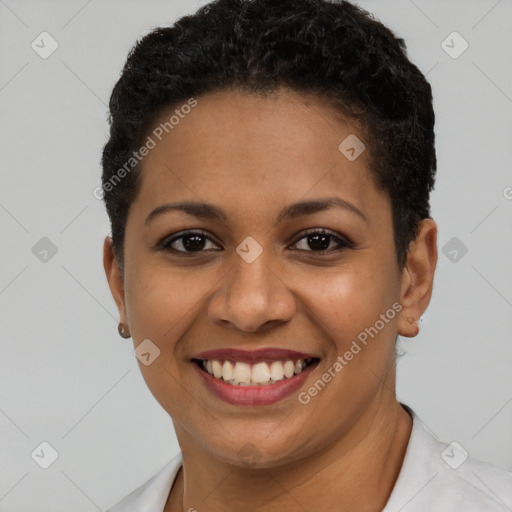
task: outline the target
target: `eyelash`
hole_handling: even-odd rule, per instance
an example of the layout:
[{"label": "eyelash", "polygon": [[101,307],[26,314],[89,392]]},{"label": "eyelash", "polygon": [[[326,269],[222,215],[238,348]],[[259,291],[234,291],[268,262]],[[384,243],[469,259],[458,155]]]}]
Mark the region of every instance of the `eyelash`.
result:
[{"label": "eyelash", "polygon": [[[177,236],[173,236],[171,239],[167,238],[162,241],[160,245],[161,250],[172,252],[182,255],[188,256],[192,256],[203,253],[208,251],[203,249],[198,251],[185,251],[177,250],[171,247],[171,244],[179,240],[196,235],[202,236],[203,237],[214,243],[208,235],[208,234],[200,230],[192,230],[183,232]],[[313,228],[308,230],[293,242],[292,245],[296,245],[300,241],[313,235],[323,235],[329,237],[330,241],[335,240],[338,245],[337,251],[355,247],[352,243],[345,239],[337,236],[328,230],[322,228],[318,229]],[[315,251],[316,250],[301,250],[299,251],[314,253],[322,255],[332,252],[332,248]]]}]

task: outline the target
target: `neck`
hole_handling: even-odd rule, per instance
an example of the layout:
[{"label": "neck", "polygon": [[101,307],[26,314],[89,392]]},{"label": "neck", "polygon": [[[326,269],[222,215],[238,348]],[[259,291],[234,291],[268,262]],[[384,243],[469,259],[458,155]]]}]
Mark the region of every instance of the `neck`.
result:
[{"label": "neck", "polygon": [[314,510],[320,512],[338,510],[364,512],[373,512],[382,510],[387,502],[399,474],[412,428],[412,419],[395,399],[386,403],[382,395],[358,420],[350,429],[323,449],[313,454],[292,463],[267,469],[250,469],[228,464],[197,448],[193,438],[189,438],[184,430],[176,428],[183,456],[183,466],[176,480],[164,512],[173,512],[206,509],[210,512],[223,512],[227,510],[245,510],[249,502],[252,509],[267,512],[282,512],[283,508],[291,512]]}]

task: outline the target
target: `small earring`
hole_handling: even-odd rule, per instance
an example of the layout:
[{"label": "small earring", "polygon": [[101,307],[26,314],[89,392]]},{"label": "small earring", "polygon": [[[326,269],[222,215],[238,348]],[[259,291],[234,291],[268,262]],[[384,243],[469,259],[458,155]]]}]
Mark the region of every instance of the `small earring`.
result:
[{"label": "small earring", "polygon": [[125,331],[125,329],[121,323],[119,323],[118,328],[119,335],[123,338],[128,339],[126,338],[130,338],[130,334]]}]

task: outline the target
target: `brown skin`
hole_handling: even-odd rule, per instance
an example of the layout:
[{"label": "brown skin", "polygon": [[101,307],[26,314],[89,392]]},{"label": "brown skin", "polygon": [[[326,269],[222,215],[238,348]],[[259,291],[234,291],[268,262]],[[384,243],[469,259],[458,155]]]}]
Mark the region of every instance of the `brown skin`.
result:
[{"label": "brown skin", "polygon": [[[401,467],[413,423],[395,398],[395,335],[414,337],[418,330],[416,323],[429,304],[437,258],[437,226],[432,219],[423,220],[416,240],[411,243],[406,268],[397,268],[389,195],[376,187],[367,169],[368,150],[352,163],[339,152],[338,146],[349,134],[364,135],[318,98],[283,89],[271,97],[223,91],[199,97],[197,106],[144,158],[140,193],[129,209],[125,239],[125,276],[121,276],[108,236],[104,244],[104,264],[108,282],[123,323],[130,331],[136,346],[147,337],[160,348],[161,354],[149,367],[138,363],[148,387],[172,418],[184,461],[165,507],[166,512],[194,509],[212,512],[238,510],[280,511],[380,511],[387,502]],[[359,333],[376,322],[396,302],[404,308],[306,405],[299,403],[296,393],[270,406],[232,406],[213,395],[198,376],[189,359],[196,353],[215,348],[287,348],[313,354],[321,360],[300,391],[305,391],[346,352]],[[346,209],[334,208],[275,224],[279,210],[292,202],[336,196],[349,201],[362,211],[367,221]],[[205,201],[225,209],[228,221],[203,220],[177,211],[164,213],[145,226],[144,219],[157,205],[180,200]],[[172,243],[177,252],[154,249],[166,237],[189,229],[206,231],[209,240],[187,259],[182,239]],[[354,248],[338,248],[335,238],[322,252],[303,235],[309,228],[323,228],[354,243]],[[234,250],[249,235],[261,245],[263,253],[249,265]],[[257,447],[259,459],[251,468],[236,453],[249,442]]]}]

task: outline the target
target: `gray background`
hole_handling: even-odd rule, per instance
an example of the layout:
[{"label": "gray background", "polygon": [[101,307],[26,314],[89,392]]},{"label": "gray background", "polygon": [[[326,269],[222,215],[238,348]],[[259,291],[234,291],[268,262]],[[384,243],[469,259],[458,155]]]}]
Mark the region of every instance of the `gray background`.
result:
[{"label": "gray background", "polygon": [[[102,268],[102,241],[110,231],[103,205],[92,193],[100,183],[100,153],[107,136],[106,107],[109,95],[133,42],[154,27],[172,23],[178,16],[195,11],[198,4],[181,0],[121,1],[48,1],[0,0],[0,157],[1,161],[0,216],[2,246],[0,272],[0,511],[89,511],[106,509],[159,470],[179,450],[170,419],[149,392],[138,370],[131,340],[122,340],[117,333],[118,316]],[[410,55],[433,85],[437,118],[438,177],[431,210],[439,226],[439,260],[432,302],[422,320],[419,337],[401,340],[406,353],[398,362],[398,394],[443,442],[458,441],[472,456],[512,469],[512,264],[512,69],[512,0],[449,1],[376,0],[359,2],[406,39]],[[48,59],[42,59],[30,46],[42,31],[48,31],[60,46]],[[51,444],[60,456],[44,471],[30,456],[43,440]],[[440,44],[455,30],[469,43],[469,48],[456,59],[447,54]],[[33,253],[45,236],[58,248],[43,261]],[[454,52],[461,48],[461,40],[448,41]],[[469,250],[462,257],[461,243]]]}]

